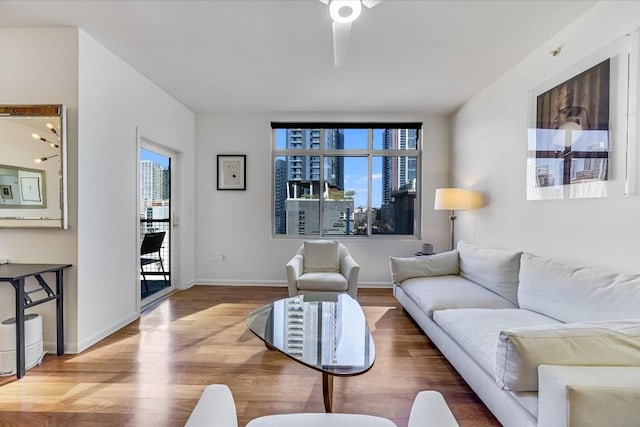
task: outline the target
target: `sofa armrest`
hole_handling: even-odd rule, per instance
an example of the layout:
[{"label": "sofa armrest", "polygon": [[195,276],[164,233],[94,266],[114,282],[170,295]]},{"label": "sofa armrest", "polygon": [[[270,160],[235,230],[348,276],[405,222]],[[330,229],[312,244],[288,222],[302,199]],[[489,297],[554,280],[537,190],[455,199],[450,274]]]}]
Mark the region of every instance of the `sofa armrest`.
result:
[{"label": "sofa armrest", "polygon": [[185,427],[238,427],[236,410],[233,397],[230,388],[223,384],[213,384],[207,386],[204,390],[192,413],[186,422]]},{"label": "sofa armrest", "polygon": [[293,296],[297,294],[297,287],[296,283],[298,279],[303,273],[303,265],[304,259],[302,255],[298,254],[291,258],[286,265],[286,271],[288,284],[289,296]]},{"label": "sofa armrest", "polygon": [[342,275],[346,278],[348,283],[348,287],[347,291],[349,295],[355,298],[357,293],[358,280],[359,276],[359,271],[360,267],[355,261],[351,255],[346,255],[340,259],[340,270]]},{"label": "sofa armrest", "polygon": [[538,425],[548,427],[627,426],[637,426],[640,419],[640,367],[571,366],[542,365],[538,368],[539,384],[538,407]]},{"label": "sofa armrest", "polygon": [[413,403],[408,423],[408,427],[459,427],[455,419],[442,395],[436,391],[423,391],[418,393]]}]

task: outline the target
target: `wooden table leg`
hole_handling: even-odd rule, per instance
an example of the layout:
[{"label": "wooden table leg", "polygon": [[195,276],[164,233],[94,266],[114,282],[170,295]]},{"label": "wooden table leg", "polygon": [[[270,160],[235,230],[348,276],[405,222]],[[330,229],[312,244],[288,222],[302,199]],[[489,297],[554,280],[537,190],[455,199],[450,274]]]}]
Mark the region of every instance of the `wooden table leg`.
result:
[{"label": "wooden table leg", "polygon": [[325,372],[322,373],[323,385],[323,394],[325,410],[328,414],[332,412],[333,388],[333,376]]}]

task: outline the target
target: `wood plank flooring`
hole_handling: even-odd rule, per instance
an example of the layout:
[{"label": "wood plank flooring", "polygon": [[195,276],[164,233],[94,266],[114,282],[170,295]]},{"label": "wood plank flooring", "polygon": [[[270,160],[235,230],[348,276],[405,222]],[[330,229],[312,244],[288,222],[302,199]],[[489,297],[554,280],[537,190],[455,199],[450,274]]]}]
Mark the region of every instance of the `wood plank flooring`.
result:
[{"label": "wood plank flooring", "polygon": [[[180,426],[184,424],[205,386],[214,383],[226,383],[234,393],[240,427],[260,415],[293,412],[324,412],[321,374],[303,366],[274,351],[267,350],[262,342],[246,329],[245,318],[249,311],[269,301],[287,296],[285,288],[215,286],[195,286],[188,290],[177,292],[132,323],[79,355],[47,355],[42,365],[32,369],[19,381],[12,377],[0,377],[0,426]],[[334,378],[334,411],[370,414],[391,418],[399,427],[406,426],[412,402],[418,391],[432,389],[441,391],[461,426],[483,427],[500,425],[426,336],[422,334],[393,297],[390,289],[359,289],[358,295],[376,344],[376,363],[370,371],[360,376]]]}]

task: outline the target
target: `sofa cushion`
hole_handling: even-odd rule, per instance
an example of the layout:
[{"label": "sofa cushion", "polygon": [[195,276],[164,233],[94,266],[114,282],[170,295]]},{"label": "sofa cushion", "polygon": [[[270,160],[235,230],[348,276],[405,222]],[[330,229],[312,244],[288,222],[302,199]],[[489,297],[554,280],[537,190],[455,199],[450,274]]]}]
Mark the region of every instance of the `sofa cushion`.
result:
[{"label": "sofa cushion", "polygon": [[521,252],[485,248],[479,247],[464,241],[459,241],[457,247],[459,253],[460,263],[460,275],[465,278],[474,282],[494,292],[515,304],[518,304],[518,277],[519,273]]},{"label": "sofa cushion", "polygon": [[530,311],[518,309],[456,309],[454,310],[441,310],[434,313],[433,320],[449,335],[491,376],[495,376],[496,366],[496,355],[500,331],[507,328],[549,324],[557,324],[558,322],[545,316]]},{"label": "sofa cushion", "polygon": [[457,275],[426,277],[408,279],[399,284],[402,289],[421,309],[424,313],[431,317],[434,311],[455,308],[512,308],[516,306],[500,296]]},{"label": "sofa cushion", "polygon": [[512,327],[500,332],[496,364],[496,380],[503,390],[522,391],[534,391],[538,389],[538,366],[543,364],[558,365],[603,366],[640,366],[640,319],[635,320],[596,322],[551,325],[528,327]]},{"label": "sofa cushion", "polygon": [[339,245],[337,241],[319,240],[312,241],[304,241],[304,272],[314,272],[323,271],[338,272],[340,267],[339,262]]},{"label": "sofa cushion", "polygon": [[452,251],[446,252],[429,256],[412,257],[408,258],[393,257],[389,257],[392,280],[395,284],[410,278],[449,275],[455,275],[459,274],[459,268],[458,253],[456,249]]},{"label": "sofa cushion", "polygon": [[566,323],[605,320],[616,320],[634,318],[640,318],[640,275],[616,274],[590,268],[574,266],[526,253],[521,256],[520,283],[518,290],[518,298],[520,307],[538,312]]},{"label": "sofa cushion", "polygon": [[342,274],[334,272],[310,272],[302,275],[297,279],[296,284],[297,288],[301,290],[312,290],[317,291],[321,290],[329,292],[343,292],[347,290],[348,286],[347,279]]}]

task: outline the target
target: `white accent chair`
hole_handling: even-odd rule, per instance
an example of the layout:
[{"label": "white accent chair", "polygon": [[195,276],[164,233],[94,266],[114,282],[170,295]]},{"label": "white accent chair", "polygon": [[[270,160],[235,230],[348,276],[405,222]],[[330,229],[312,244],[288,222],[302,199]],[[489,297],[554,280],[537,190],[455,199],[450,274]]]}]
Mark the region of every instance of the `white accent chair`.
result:
[{"label": "white accent chair", "polygon": [[[367,415],[331,413],[300,413],[296,414],[284,414],[264,416],[252,420],[248,423],[247,427],[380,427],[396,427],[395,423],[385,418]],[[214,384],[206,387],[192,413],[186,423],[184,427],[238,427],[237,418],[233,396],[229,387],[223,384]],[[415,398],[409,418],[408,427],[457,427],[458,425],[441,394],[435,391],[421,391]]]},{"label": "white accent chair", "polygon": [[312,240],[303,242],[296,254],[286,265],[286,269],[288,284],[289,296],[294,296],[302,293],[319,292],[345,292],[356,299],[359,271],[359,266],[350,254],[348,250],[343,244],[336,241],[324,240]]}]

